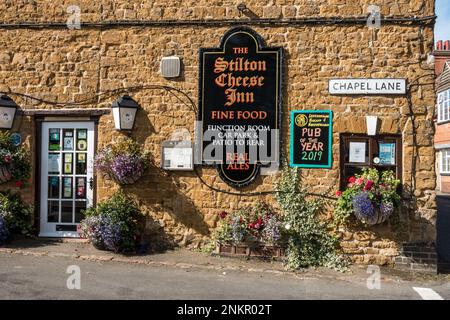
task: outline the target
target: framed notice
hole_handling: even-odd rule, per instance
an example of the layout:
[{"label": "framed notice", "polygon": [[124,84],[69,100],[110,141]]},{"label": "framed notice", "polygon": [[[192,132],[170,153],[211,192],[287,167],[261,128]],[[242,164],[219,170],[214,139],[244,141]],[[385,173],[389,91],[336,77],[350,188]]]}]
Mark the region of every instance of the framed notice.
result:
[{"label": "framed notice", "polygon": [[332,111],[328,110],[296,110],[291,112],[291,119],[290,164],[295,167],[314,168],[332,168]]},{"label": "framed notice", "polygon": [[350,142],[349,145],[349,162],[354,163],[365,163],[366,161],[366,142]]}]

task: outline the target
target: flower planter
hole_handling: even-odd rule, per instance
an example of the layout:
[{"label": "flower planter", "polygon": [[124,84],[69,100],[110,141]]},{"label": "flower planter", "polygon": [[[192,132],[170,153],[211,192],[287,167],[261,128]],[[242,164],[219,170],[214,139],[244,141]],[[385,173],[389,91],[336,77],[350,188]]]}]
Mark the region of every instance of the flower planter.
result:
[{"label": "flower planter", "polygon": [[247,245],[243,244],[239,245],[226,244],[216,243],[216,254],[221,256],[238,257],[250,257],[269,258],[273,258],[278,259],[284,256],[284,249],[278,246],[260,245]]}]

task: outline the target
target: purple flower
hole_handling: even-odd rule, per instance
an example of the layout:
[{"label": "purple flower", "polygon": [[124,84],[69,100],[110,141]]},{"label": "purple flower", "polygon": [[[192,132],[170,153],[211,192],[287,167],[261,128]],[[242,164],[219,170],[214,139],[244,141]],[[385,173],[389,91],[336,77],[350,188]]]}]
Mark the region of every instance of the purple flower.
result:
[{"label": "purple flower", "polygon": [[380,206],[380,211],[382,218],[383,216],[383,221],[387,220],[389,217],[394,211],[394,205],[393,203],[389,201],[390,202],[382,202]]},{"label": "purple flower", "polygon": [[365,223],[371,225],[376,223],[378,218],[376,212],[375,208],[372,202],[369,197],[369,194],[366,192],[362,192],[355,195],[352,200],[353,208],[356,218]]},{"label": "purple flower", "polygon": [[111,170],[114,175],[119,181],[127,179],[133,177],[139,177],[143,174],[144,168],[141,159],[137,156],[133,155],[123,154],[118,156],[114,158],[111,164]]},{"label": "purple flower", "polygon": [[262,232],[262,237],[264,242],[268,244],[276,244],[281,238],[281,224],[282,224],[279,218],[275,215],[268,215],[267,217],[266,215],[265,223],[264,221],[265,226]]},{"label": "purple flower", "polygon": [[83,220],[81,226],[82,234],[92,242],[96,247],[113,251],[117,252],[120,250],[122,238],[121,235],[122,222],[115,223],[107,216],[99,216],[90,216]]},{"label": "purple flower", "polygon": [[110,161],[111,156],[111,152],[110,149],[105,149],[103,150],[97,154],[94,160],[94,164],[96,168],[97,169],[101,171],[106,172],[109,170],[111,159]]}]

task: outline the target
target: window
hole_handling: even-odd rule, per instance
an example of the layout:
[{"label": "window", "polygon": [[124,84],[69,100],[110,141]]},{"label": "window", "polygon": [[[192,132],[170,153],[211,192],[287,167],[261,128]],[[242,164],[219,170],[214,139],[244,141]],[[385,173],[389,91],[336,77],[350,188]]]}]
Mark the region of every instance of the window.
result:
[{"label": "window", "polygon": [[444,149],[442,150],[441,151],[441,168],[440,173],[446,174],[450,174],[450,149]]},{"label": "window", "polygon": [[437,103],[438,122],[450,121],[450,89],[445,91],[438,94],[438,105]]},{"label": "window", "polygon": [[402,166],[401,162],[402,158],[401,151],[402,151],[401,136],[374,136],[341,134],[341,151],[340,155],[341,163],[341,189],[347,185],[348,178],[357,174],[361,173],[362,169],[375,167],[380,171],[392,170],[395,174],[397,179],[401,180]]}]

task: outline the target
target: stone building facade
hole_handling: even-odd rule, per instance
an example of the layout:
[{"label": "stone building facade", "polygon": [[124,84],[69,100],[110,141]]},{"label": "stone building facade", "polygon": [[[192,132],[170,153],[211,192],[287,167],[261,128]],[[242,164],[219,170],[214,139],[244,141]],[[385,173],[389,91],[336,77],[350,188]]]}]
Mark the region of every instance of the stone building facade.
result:
[{"label": "stone building facade", "polygon": [[[21,132],[24,143],[33,153],[34,173],[30,185],[20,191],[27,201],[36,204],[40,202],[39,188],[40,126],[47,121],[84,121],[91,118],[99,119],[96,128],[97,148],[117,139],[122,133],[115,131],[110,106],[120,95],[128,94],[141,105],[131,136],[152,153],[156,165],[136,184],[125,188],[126,192],[137,196],[148,217],[147,230],[157,231],[169,241],[183,245],[196,245],[207,240],[218,219],[218,212],[255,204],[259,199],[275,204],[272,194],[256,197],[233,195],[214,191],[201,183],[194,172],[163,171],[159,168],[162,141],[168,140],[176,129],[187,129],[193,138],[196,114],[176,97],[161,89],[132,89],[138,86],[165,85],[181,90],[194,101],[198,99],[199,49],[217,47],[226,31],[235,26],[248,26],[261,36],[269,47],[282,47],[284,51],[282,89],[282,151],[289,155],[289,111],[306,109],[329,110],[333,111],[332,152],[332,167],[328,169],[300,169],[303,180],[313,193],[333,196],[342,184],[341,155],[343,134],[366,135],[366,115],[378,116],[378,135],[398,138],[400,148],[398,169],[403,187],[404,204],[397,224],[389,222],[370,228],[357,227],[341,230],[343,251],[349,254],[356,263],[394,264],[429,263],[436,256],[425,247],[426,256],[413,254],[417,243],[427,247],[435,241],[435,157],[433,145],[435,97],[433,81],[434,69],[426,63],[433,46],[434,0],[399,1],[395,0],[303,0],[245,1],[247,10],[237,9],[241,1],[223,0],[111,1],[63,1],[57,4],[48,0],[5,0],[0,5],[0,90],[12,98],[21,108],[11,132]],[[408,86],[406,95],[331,95],[328,90],[329,80],[337,78],[405,78]],[[213,168],[201,167],[197,169],[205,183],[217,189],[243,193],[273,190],[279,174],[260,176],[249,186],[236,190],[223,182]],[[165,79],[159,73],[161,57],[175,55],[182,59],[182,74],[179,78]],[[97,200],[106,199],[117,187],[113,182],[96,175],[94,193]],[[379,6],[382,18],[380,28],[369,28],[366,21],[368,7],[371,3]],[[67,21],[76,22],[76,8],[67,9],[72,5],[78,6],[81,14],[81,24],[70,29],[66,25]],[[409,22],[400,22],[394,17],[411,18]],[[328,204],[331,218],[333,201]],[[64,102],[55,105],[49,101]]]}]

